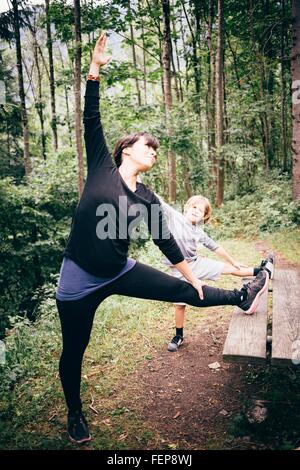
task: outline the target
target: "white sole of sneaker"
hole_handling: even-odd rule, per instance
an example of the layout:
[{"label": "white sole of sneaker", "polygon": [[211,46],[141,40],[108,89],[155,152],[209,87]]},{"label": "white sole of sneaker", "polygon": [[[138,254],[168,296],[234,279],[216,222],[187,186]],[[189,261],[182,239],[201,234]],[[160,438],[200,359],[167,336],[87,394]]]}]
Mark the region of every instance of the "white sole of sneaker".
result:
[{"label": "white sole of sneaker", "polygon": [[270,261],[268,261],[264,268],[269,270],[270,272],[270,279],[272,280],[274,277],[274,273],[275,263],[273,263]]},{"label": "white sole of sneaker", "polygon": [[263,287],[257,294],[249,309],[247,311],[243,311],[243,313],[250,315],[255,313],[257,309],[260,297],[267,288],[268,286],[269,277],[267,274],[266,277],[265,283]]},{"label": "white sole of sneaker", "polygon": [[183,341],[181,341],[181,342],[175,345],[173,344],[175,343],[169,343],[168,347],[167,348],[168,351],[170,352],[174,352],[178,351],[178,350],[181,346],[183,343]]}]

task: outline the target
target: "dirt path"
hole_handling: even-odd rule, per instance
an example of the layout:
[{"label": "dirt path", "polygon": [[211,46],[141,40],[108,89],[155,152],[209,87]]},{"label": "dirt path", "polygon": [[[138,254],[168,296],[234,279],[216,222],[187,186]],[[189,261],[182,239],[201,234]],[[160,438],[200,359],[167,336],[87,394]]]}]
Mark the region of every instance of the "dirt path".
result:
[{"label": "dirt path", "polygon": [[[186,449],[192,449],[223,448],[227,446],[225,441],[228,427],[228,420],[233,413],[237,412],[240,405],[240,396],[243,391],[242,377],[243,371],[247,366],[224,363],[222,359],[222,350],[229,320],[220,318],[220,314],[214,311],[195,332],[187,337],[187,341],[177,353],[170,353],[164,350],[147,365],[147,371],[143,370],[138,371],[135,382],[141,384],[138,395],[143,398],[134,403],[135,408],[147,423],[150,429],[158,429],[162,438],[161,442],[154,441],[149,448],[168,446]],[[216,362],[221,366],[217,369],[212,369],[208,366]]]},{"label": "dirt path", "polygon": [[[210,315],[204,319],[196,330],[188,334],[186,342],[177,353],[168,353],[164,347],[150,362],[146,361],[133,377],[135,385],[135,391],[132,395],[133,399],[130,404],[131,409],[135,410],[149,428],[158,431],[159,436],[148,445],[149,449],[175,448],[180,449],[254,449],[265,448],[260,444],[251,442],[251,438],[247,435],[241,438],[233,437],[229,431],[233,417],[239,414],[244,403],[259,399],[259,393],[253,384],[247,384],[245,378],[245,372],[259,370],[254,366],[225,363],[222,359],[222,351],[231,315],[222,316],[222,312],[219,308],[210,310]],[[277,267],[295,267],[288,263],[278,252],[277,257]],[[255,248],[264,256],[267,249],[263,242],[258,242]],[[211,369],[209,365],[218,362],[220,366],[216,369]]]}]

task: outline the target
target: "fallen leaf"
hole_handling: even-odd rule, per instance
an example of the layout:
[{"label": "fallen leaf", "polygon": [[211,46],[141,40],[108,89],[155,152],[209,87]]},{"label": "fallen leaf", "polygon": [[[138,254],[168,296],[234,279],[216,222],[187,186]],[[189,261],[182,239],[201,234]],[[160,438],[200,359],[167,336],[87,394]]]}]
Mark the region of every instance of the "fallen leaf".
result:
[{"label": "fallen leaf", "polygon": [[221,367],[219,363],[217,362],[215,362],[210,364],[207,366],[211,369],[219,369]]},{"label": "fallen leaf", "polygon": [[176,450],[177,448],[177,444],[170,443],[169,445],[168,443],[168,448],[173,449],[171,450]]},{"label": "fallen leaf", "polygon": [[173,419],[177,419],[180,415],[181,414],[179,410],[173,417]]}]

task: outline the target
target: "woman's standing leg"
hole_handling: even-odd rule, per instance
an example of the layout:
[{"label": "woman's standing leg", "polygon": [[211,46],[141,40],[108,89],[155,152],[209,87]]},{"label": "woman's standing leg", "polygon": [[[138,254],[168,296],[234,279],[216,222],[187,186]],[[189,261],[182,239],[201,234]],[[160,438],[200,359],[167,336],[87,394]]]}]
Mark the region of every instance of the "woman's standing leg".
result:
[{"label": "woman's standing leg", "polygon": [[76,411],[81,409],[80,391],[81,375],[81,369],[84,352],[89,342],[91,332],[95,313],[102,300],[106,297],[104,290],[100,290],[79,300],[73,301],[56,301],[61,324],[63,347],[59,365],[59,369],[60,377],[69,413]]}]

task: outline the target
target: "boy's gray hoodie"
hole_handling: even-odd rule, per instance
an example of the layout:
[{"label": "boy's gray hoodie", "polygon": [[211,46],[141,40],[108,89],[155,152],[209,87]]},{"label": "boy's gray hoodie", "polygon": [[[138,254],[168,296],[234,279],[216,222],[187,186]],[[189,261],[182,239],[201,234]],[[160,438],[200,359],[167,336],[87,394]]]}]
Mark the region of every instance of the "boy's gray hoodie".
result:
[{"label": "boy's gray hoodie", "polygon": [[[220,246],[207,235],[201,227],[204,223],[202,222],[196,225],[189,222],[182,213],[172,207],[163,200],[160,196],[156,194],[161,204],[162,209],[167,221],[170,231],[175,239],[183,255],[187,261],[191,261],[197,258],[197,246],[201,244],[211,251],[214,251]],[[171,265],[170,261],[165,257],[164,264]]]}]

